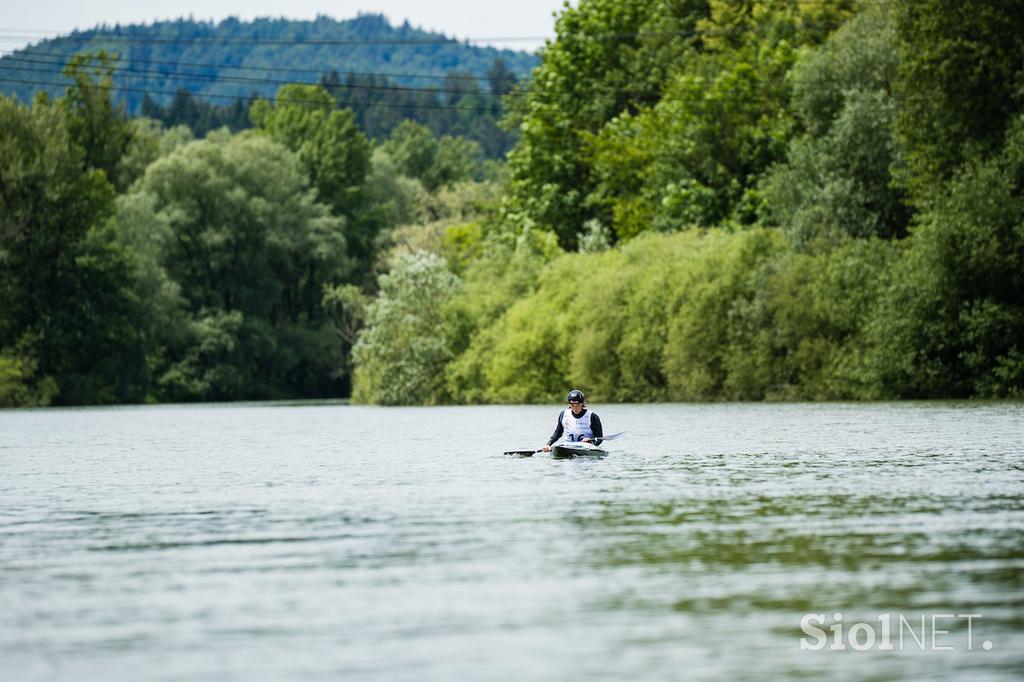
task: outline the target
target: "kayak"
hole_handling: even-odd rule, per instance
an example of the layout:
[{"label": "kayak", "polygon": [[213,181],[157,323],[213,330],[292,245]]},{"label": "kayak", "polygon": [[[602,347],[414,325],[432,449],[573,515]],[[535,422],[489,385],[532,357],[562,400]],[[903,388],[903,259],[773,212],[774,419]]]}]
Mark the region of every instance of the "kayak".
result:
[{"label": "kayak", "polygon": [[566,442],[551,446],[551,451],[553,458],[560,459],[579,457],[603,457],[607,455],[608,451],[602,447],[588,442]]},{"label": "kayak", "polygon": [[[609,453],[603,447],[586,442],[565,442],[550,446],[553,458],[594,457],[600,458],[605,456]],[[525,457],[530,457],[543,451],[540,449],[532,450],[531,449],[505,451],[504,454]],[[626,432],[621,432],[601,437],[602,441],[614,440],[622,436]]]}]

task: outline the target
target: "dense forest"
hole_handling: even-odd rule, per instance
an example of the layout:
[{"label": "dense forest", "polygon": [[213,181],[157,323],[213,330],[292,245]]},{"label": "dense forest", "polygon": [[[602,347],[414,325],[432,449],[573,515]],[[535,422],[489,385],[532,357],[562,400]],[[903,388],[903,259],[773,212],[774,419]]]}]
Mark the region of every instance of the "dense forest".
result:
[{"label": "dense forest", "polygon": [[254,94],[269,99],[280,85],[296,82],[316,83],[325,73],[384,75],[397,85],[412,88],[435,87],[451,73],[468,74],[481,86],[486,83],[488,72],[499,58],[515,78],[527,77],[538,58],[525,52],[476,46],[405,24],[393,27],[383,15],[364,14],[342,22],[322,15],[315,20],[259,19],[250,22],[231,18],[215,24],[191,19],[157,22],[148,25],[106,26],[50,39],[0,57],[0,91],[30,103],[36,92],[45,91],[52,97],[60,96],[70,81],[61,70],[69,57],[84,52],[118,54],[118,72],[114,74],[115,93],[131,113],[137,113],[147,92],[160,104],[167,104],[179,89],[223,105]]},{"label": "dense forest", "polygon": [[395,28],[382,15],[366,14],[343,22],[322,16],[312,22],[265,18],[246,23],[232,18],[216,24],[186,19],[143,25],[104,27],[47,40],[0,58],[0,90],[29,104],[38,91],[58,98],[71,82],[62,69],[74,54],[103,52],[114,60],[112,96],[131,114],[139,114],[162,122],[166,126],[187,125],[198,138],[224,126],[235,132],[251,127],[247,109],[255,97],[272,98],[280,86],[295,83],[324,84],[340,106],[352,109],[362,129],[374,140],[384,140],[400,122],[409,118],[425,125],[437,135],[456,135],[476,140],[487,157],[500,158],[510,147],[515,137],[497,125],[502,115],[501,98],[538,63],[536,57],[524,52],[475,46],[404,24]]},{"label": "dense forest", "polygon": [[551,401],[576,385],[597,401],[1024,398],[1024,26],[1024,16],[1011,0],[898,2],[769,0],[581,0],[556,19],[557,38],[540,52],[540,64],[505,96],[504,128],[519,135],[504,164],[485,161],[479,143],[406,119],[375,136],[326,75],[316,84],[289,84],[243,108],[251,129],[220,128],[199,139],[188,128],[125,115],[112,99],[116,64],[95,53],[74,58],[64,70],[71,84],[60,96],[0,100],[0,405],[26,405],[343,396],[380,405]]}]

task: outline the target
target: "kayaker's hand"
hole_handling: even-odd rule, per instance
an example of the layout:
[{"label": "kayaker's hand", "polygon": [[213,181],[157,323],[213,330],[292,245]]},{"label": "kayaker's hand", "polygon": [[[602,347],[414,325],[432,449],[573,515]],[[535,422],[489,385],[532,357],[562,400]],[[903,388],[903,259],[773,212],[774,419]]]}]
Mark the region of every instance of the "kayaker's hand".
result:
[{"label": "kayaker's hand", "polygon": [[542,449],[543,452],[548,452],[550,451],[550,447],[549,445],[545,445]]},{"label": "kayaker's hand", "polygon": [[588,443],[592,442],[591,438],[587,437],[583,437],[582,442],[586,442]]}]

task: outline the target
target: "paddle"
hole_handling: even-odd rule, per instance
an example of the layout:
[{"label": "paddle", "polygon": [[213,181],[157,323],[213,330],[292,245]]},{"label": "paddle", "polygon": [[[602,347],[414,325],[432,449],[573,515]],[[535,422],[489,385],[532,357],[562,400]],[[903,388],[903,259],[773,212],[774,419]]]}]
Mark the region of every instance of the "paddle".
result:
[{"label": "paddle", "polygon": [[[503,455],[530,456],[543,451],[543,448],[539,449],[533,450],[525,450],[505,451]],[[620,432],[594,439],[604,441],[614,440],[625,434],[625,432]]]},{"label": "paddle", "polygon": [[532,455],[543,451],[543,449],[539,449],[535,450],[528,450],[506,451],[502,454],[509,455],[522,456],[527,457]]}]

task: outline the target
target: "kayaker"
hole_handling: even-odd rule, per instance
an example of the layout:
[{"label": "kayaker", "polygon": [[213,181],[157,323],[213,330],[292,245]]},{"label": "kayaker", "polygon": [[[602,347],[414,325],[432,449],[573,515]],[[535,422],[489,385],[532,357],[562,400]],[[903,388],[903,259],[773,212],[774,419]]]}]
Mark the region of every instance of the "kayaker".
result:
[{"label": "kayaker", "polygon": [[568,394],[567,398],[569,409],[560,412],[555,430],[542,450],[548,453],[553,443],[564,437],[566,441],[579,442],[589,442],[600,445],[603,434],[603,427],[597,414],[587,409],[583,392],[577,389],[572,389]]}]

